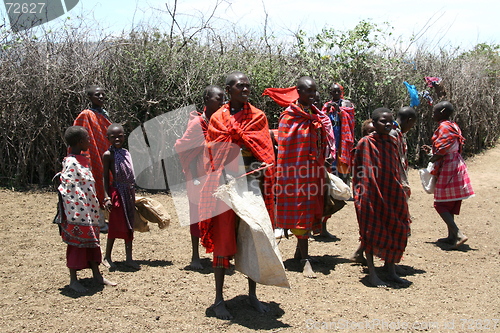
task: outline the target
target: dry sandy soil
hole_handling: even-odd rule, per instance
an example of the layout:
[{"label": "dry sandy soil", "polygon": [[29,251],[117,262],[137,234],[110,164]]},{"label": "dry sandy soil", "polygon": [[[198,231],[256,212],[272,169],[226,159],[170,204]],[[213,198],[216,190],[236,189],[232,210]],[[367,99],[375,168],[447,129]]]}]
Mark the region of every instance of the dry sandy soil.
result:
[{"label": "dry sandy soil", "polygon": [[[0,330],[4,332],[174,332],[178,331],[201,332],[223,331],[228,332],[306,332],[314,329],[348,331],[426,331],[441,332],[500,331],[500,276],[498,272],[500,243],[496,243],[500,236],[499,221],[500,150],[499,146],[466,161],[476,196],[464,202],[457,223],[470,240],[457,251],[436,243],[436,239],[446,235],[446,227],[433,208],[433,198],[421,189],[417,170],[410,170],[410,181],[413,186],[413,195],[409,202],[412,219],[412,232],[401,266],[406,272],[404,277],[412,283],[409,287],[372,288],[367,285],[367,268],[347,260],[358,246],[357,222],[352,201],[328,221],[328,229],[339,238],[329,242],[314,240],[310,241],[310,252],[321,262],[313,266],[318,278],[309,280],[302,276],[298,263],[292,259],[295,247],[295,239],[282,240],[279,245],[292,289],[262,286],[257,289],[260,299],[271,308],[268,314],[259,314],[247,304],[247,281],[243,275],[231,269],[227,277],[224,292],[228,309],[235,317],[230,322],[217,319],[210,307],[214,299],[214,280],[210,255],[202,253],[204,271],[188,270],[191,255],[189,229],[178,224],[171,200],[166,194],[146,194],[161,202],[171,213],[173,218],[169,229],[161,230],[153,224],[149,233],[135,233],[134,256],[143,269],[134,272],[124,265],[124,247],[122,241],[116,241],[114,256],[119,268],[111,272],[101,266],[104,277],[117,282],[117,287],[102,287],[93,284],[90,270],[80,271],[79,276],[89,292],[81,296],[68,288],[69,276],[65,263],[65,246],[52,222],[56,205],[56,193],[48,191],[17,192],[0,189],[0,275],[1,279],[0,308]],[[377,266],[383,279],[382,263],[378,260]],[[101,235],[101,245],[105,248],[106,236]]]}]

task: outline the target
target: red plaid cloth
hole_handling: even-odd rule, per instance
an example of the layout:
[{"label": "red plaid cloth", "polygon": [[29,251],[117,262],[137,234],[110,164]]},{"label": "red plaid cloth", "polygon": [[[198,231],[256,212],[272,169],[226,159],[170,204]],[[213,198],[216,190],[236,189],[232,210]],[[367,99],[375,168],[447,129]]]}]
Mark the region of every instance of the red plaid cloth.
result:
[{"label": "red plaid cloth", "polygon": [[402,183],[408,198],[411,196],[411,190],[408,179],[407,171],[408,167],[407,156],[407,144],[405,136],[402,132],[399,124],[395,120],[393,124],[393,128],[389,134],[393,136],[397,139],[398,148],[400,159],[401,166],[400,170],[401,174],[400,175]]},{"label": "red plaid cloth", "polygon": [[[354,138],[355,116],[355,112],[354,107],[344,107],[340,106],[341,135],[340,146],[340,161],[348,166],[352,166],[352,157],[351,153],[354,147]],[[325,103],[322,109],[323,112],[327,114],[333,112],[333,107],[332,105],[333,101],[328,101],[330,102]]]},{"label": "red plaid cloth", "polygon": [[396,139],[392,136],[374,133],[362,138],[357,145],[354,158],[353,188],[356,212],[359,226],[362,246],[366,252],[371,252],[389,262],[399,263],[406,247],[410,221],[408,207],[403,188],[399,178],[401,167]]},{"label": "red plaid cloth", "polygon": [[464,140],[460,129],[457,124],[449,120],[442,120],[432,138],[433,146],[433,154],[444,155],[444,157],[436,162],[432,173],[437,177],[436,187],[434,194],[434,200],[442,202],[450,201],[461,200],[474,196],[474,192],[471,185],[466,165],[460,154]]},{"label": "red plaid cloth", "polygon": [[[201,192],[200,207],[200,221],[201,241],[207,252],[212,252],[214,248],[212,236],[212,227],[211,218],[216,206],[216,199],[212,195],[219,185],[219,181],[232,145],[243,145],[249,149],[255,158],[259,161],[273,164],[275,160],[274,152],[266,116],[262,111],[247,103],[244,106],[243,110],[231,117],[228,103],[215,112],[210,119],[207,135],[207,148],[204,155],[205,161],[205,169],[207,173],[207,180]],[[274,225],[274,196],[272,191],[275,177],[275,166],[266,169],[264,184],[264,198],[271,220]]]},{"label": "red plaid cloth", "polygon": [[[111,123],[108,117],[101,113],[88,109],[86,109],[80,113],[73,123],[73,126],[82,126],[88,131],[90,142],[89,150],[85,154],[88,159],[90,160],[91,170],[95,180],[97,198],[102,209],[103,208],[105,195],[104,189],[103,172],[102,157],[104,152],[111,146],[107,138],[107,130]],[[110,183],[112,183],[112,176],[110,173]]]},{"label": "red plaid cloth", "polygon": [[331,123],[328,116],[313,106],[313,114],[304,111],[297,104],[291,104],[281,115],[279,124],[278,143],[278,162],[276,194],[277,198],[277,218],[276,227],[286,229],[303,229],[312,230],[316,233],[321,230],[321,220],[323,211],[325,170],[324,165],[328,147],[326,138],[330,136],[333,141],[333,133],[328,134],[326,127],[331,129]]}]

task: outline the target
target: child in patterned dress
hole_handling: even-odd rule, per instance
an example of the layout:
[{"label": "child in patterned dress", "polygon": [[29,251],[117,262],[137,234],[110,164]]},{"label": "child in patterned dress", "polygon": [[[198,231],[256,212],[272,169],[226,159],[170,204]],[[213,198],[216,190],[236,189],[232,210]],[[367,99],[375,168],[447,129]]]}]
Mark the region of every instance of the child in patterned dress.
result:
[{"label": "child in patterned dress", "polygon": [[[103,263],[107,268],[115,268],[116,266],[111,259],[111,254],[115,239],[120,238],[125,240],[126,265],[138,270],[140,267],[132,258],[132,243],[134,236],[135,193],[135,178],[132,161],[130,154],[123,146],[125,139],[123,127],[119,124],[114,123],[109,126],[107,132],[107,137],[112,146],[102,155],[105,197],[104,206],[109,213],[109,228],[106,247],[106,251]],[[110,185],[110,171],[113,179]]]},{"label": "child in patterned dress", "polygon": [[462,146],[465,140],[458,125],[449,119],[454,111],[452,104],[447,101],[442,101],[434,106],[433,113],[433,119],[440,124],[432,137],[432,147],[425,145],[421,148],[429,154],[432,150],[431,162],[435,163],[432,173],[437,178],[434,195],[434,206],[436,210],[447,225],[449,235],[445,238],[438,239],[438,242],[442,242],[451,244],[453,249],[457,248],[469,239],[458,229],[453,216],[459,214],[462,200],[475,196],[472,188],[465,163],[461,156]]},{"label": "child in patterned dress", "polygon": [[99,217],[99,205],[95,190],[95,182],[89,166],[89,160],[81,153],[89,149],[89,133],[81,126],[72,126],[65,131],[65,140],[70,148],[70,152],[63,162],[63,169],[60,177],[61,183],[58,188],[63,208],[61,226],[61,235],[63,240],[67,245],[67,266],[70,271],[70,288],[81,293],[88,291],[77,279],[77,271],[86,268],[91,268],[93,273],[94,281],[101,284],[115,286],[116,283],[106,280],[101,274],[98,267],[101,262],[101,254],[98,223]]}]

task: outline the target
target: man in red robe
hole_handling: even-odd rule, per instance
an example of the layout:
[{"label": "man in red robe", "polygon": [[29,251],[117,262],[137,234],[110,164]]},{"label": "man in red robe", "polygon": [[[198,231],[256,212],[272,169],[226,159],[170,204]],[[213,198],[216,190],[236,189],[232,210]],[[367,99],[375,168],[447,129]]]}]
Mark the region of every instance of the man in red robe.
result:
[{"label": "man in red robe", "polygon": [[88,150],[85,155],[89,159],[92,173],[94,177],[96,185],[96,192],[100,207],[100,212],[99,225],[101,233],[106,233],[108,228],[105,222],[103,208],[105,196],[104,187],[103,170],[102,157],[104,153],[110,146],[107,136],[107,130],[111,123],[107,111],[102,108],[106,97],[104,89],[98,86],[92,86],[87,89],[87,94],[91,102],[91,107],[82,111],[74,121],[73,126],[82,126],[87,130],[90,140],[90,145]]},{"label": "man in red robe", "polygon": [[[212,195],[218,186],[224,182],[224,174],[234,171],[232,163],[240,153],[258,164],[265,164],[269,165],[274,163],[274,153],[266,115],[260,110],[248,103],[250,84],[248,77],[240,72],[233,72],[226,78],[226,91],[230,97],[230,101],[213,114],[210,120],[206,138],[207,146],[205,151],[207,180],[201,192],[200,211],[200,220],[201,240],[207,251],[214,253],[214,271],[216,286],[216,296],[213,308],[218,318],[225,319],[233,318],[225,306],[222,293],[224,281],[225,271],[229,266],[229,261],[236,253],[236,214],[220,200],[215,199]],[[272,192],[274,177],[274,167],[268,167],[265,173],[263,184],[263,196],[272,222],[274,223],[274,196]],[[259,312],[265,312],[269,309],[256,298],[256,282],[248,278],[249,288],[249,299],[252,306]],[[214,212],[220,213],[215,216]]]},{"label": "man in red robe", "polygon": [[213,113],[219,109],[223,104],[224,91],[218,86],[211,85],[206,87],[203,95],[205,107],[203,112],[194,111],[190,114],[190,118],[185,132],[182,138],[176,141],[175,148],[179,156],[182,165],[186,180],[187,193],[189,201],[190,230],[192,245],[192,259],[190,265],[191,269],[203,269],[200,260],[198,247],[201,236],[199,226],[199,207],[200,193],[205,181],[205,171],[203,161],[203,153],[206,134],[208,129],[209,121]]}]

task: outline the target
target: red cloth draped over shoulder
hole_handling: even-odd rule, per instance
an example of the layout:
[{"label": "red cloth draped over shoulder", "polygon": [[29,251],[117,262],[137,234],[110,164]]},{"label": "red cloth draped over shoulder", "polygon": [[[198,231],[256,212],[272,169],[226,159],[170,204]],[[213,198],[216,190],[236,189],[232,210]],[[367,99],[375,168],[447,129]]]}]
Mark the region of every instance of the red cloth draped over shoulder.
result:
[{"label": "red cloth draped over shoulder", "polygon": [[[461,131],[457,124],[449,120],[443,120],[439,122],[439,125],[432,137],[432,153],[439,155],[444,155],[448,154],[455,144],[459,145],[458,149],[458,153],[461,154],[463,145],[465,141],[465,139],[462,135]],[[441,159],[437,161],[436,160],[433,171],[431,173],[437,177],[439,177],[439,172],[443,163],[443,159]]]},{"label": "red cloth draped over shoulder", "polygon": [[182,137],[176,141],[175,146],[176,151],[178,154],[187,180],[191,179],[191,173],[189,166],[192,161],[203,153],[205,138],[208,128],[208,124],[202,116],[203,113],[193,111],[190,115],[186,131]]},{"label": "red cloth draped over shoulder", "polygon": [[408,206],[402,184],[399,178],[401,166],[396,138],[392,136],[374,133],[362,138],[357,145],[354,158],[353,184],[355,205],[362,245],[365,251],[370,252],[389,262],[396,263],[400,261],[406,247],[410,222]]},{"label": "red cloth draped over shoulder", "polygon": [[261,96],[268,96],[272,98],[276,103],[282,107],[287,107],[299,98],[296,86],[286,88],[266,88]]},{"label": "red cloth draped over shoulder", "polygon": [[[210,119],[206,140],[207,144],[204,154],[207,176],[207,180],[202,190],[200,204],[200,221],[201,241],[207,252],[212,252],[214,247],[212,236],[212,229],[211,216],[215,210],[217,199],[212,195],[219,185],[219,180],[232,144],[245,145],[251,152],[257,160],[269,164],[273,164],[275,160],[274,152],[266,116],[262,111],[247,103],[243,106],[243,110],[231,117],[228,103],[215,112]],[[264,183],[264,200],[274,226],[274,196],[272,190],[274,182],[275,166],[266,169]]]},{"label": "red cloth draped over shoulder", "polygon": [[296,104],[291,104],[280,116],[278,139],[278,163],[276,195],[278,203],[276,227],[287,229],[299,228],[319,232],[321,227],[321,219],[323,211],[323,186],[325,178],[324,162],[329,150],[328,137],[333,141],[332,146],[335,147],[333,134],[326,129],[332,127],[329,117],[313,105],[313,113],[306,112]]},{"label": "red cloth draped over shoulder", "polygon": [[[102,157],[104,153],[110,146],[110,144],[107,138],[107,128],[111,125],[111,121],[104,114],[88,109],[82,111],[74,121],[73,126],[81,126],[85,128],[89,135],[90,145],[86,157],[90,160],[91,170],[95,181],[97,198],[102,209],[104,202],[104,189]],[[110,184],[112,181],[112,176],[110,173]]]}]

